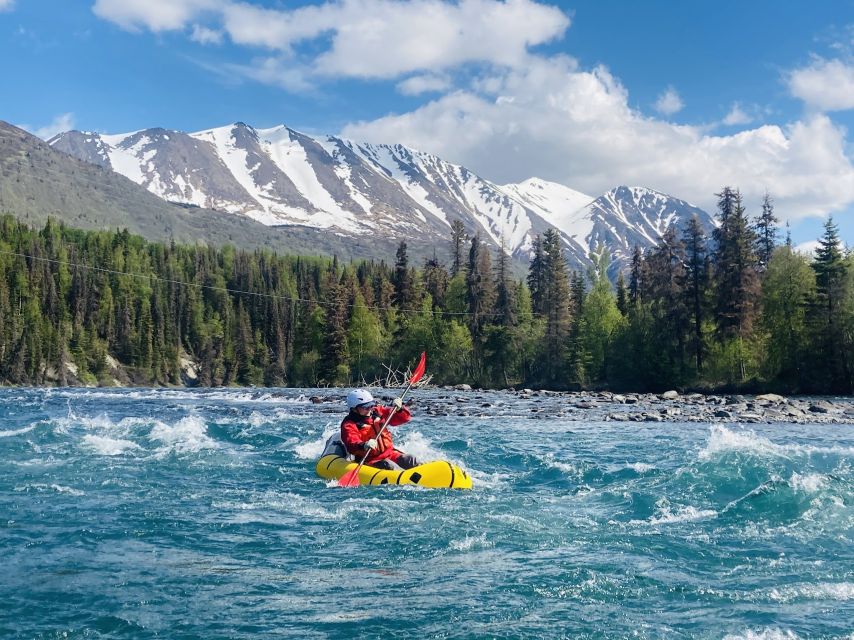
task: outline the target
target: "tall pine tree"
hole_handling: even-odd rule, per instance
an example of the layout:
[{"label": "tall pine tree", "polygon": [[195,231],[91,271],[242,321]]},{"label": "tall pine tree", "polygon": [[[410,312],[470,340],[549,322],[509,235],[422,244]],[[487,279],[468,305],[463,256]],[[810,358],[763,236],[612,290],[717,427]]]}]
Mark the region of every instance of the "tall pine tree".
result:
[{"label": "tall pine tree", "polygon": [[686,296],[693,329],[692,349],[697,373],[702,373],[703,369],[704,345],[703,327],[708,284],[707,241],[704,232],[697,216],[691,216],[682,238],[685,250],[685,256],[684,291]]},{"label": "tall pine tree", "polygon": [[543,310],[546,318],[544,360],[545,381],[552,385],[559,385],[565,381],[565,369],[567,349],[567,339],[570,327],[570,300],[567,265],[563,254],[560,235],[556,230],[550,228],[544,233],[542,244],[544,279]]},{"label": "tall pine tree", "polygon": [[747,220],[740,191],[725,187],[718,197],[720,227],[713,232],[716,245],[714,256],[716,291],[716,318],[719,337],[726,347],[732,344],[738,381],[747,378],[747,363],[749,356],[748,343],[753,336],[753,326],[759,311],[758,305],[760,288],[757,270],[757,258],[754,250],[756,237]]},{"label": "tall pine tree", "polygon": [[452,263],[450,273],[451,277],[456,276],[464,264],[464,247],[467,240],[467,236],[463,224],[459,219],[454,219],[451,224]]},{"label": "tall pine tree", "polygon": [[767,190],[763,198],[762,211],[756,222],[755,226],[757,239],[756,252],[759,269],[764,272],[773,254],[776,244],[776,239],[778,231],[778,224],[779,220],[775,217],[774,212],[773,201]]},{"label": "tall pine tree", "polygon": [[821,354],[818,365],[821,370],[818,375],[824,374],[829,377],[828,383],[832,389],[845,392],[852,391],[851,364],[848,359],[852,338],[846,331],[847,321],[842,315],[843,302],[849,293],[846,266],[841,249],[838,228],[830,216],[824,226],[825,231],[819,243],[812,266],[816,276],[817,306],[813,323],[816,329],[816,342]]}]

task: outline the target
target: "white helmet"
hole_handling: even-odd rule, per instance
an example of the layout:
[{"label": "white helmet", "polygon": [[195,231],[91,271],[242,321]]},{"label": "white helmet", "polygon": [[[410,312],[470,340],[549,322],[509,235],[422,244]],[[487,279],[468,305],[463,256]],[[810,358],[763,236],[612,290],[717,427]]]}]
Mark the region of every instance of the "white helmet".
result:
[{"label": "white helmet", "polygon": [[356,389],[348,393],[346,400],[349,409],[352,409],[358,406],[370,403],[376,403],[371,393],[364,389]]}]

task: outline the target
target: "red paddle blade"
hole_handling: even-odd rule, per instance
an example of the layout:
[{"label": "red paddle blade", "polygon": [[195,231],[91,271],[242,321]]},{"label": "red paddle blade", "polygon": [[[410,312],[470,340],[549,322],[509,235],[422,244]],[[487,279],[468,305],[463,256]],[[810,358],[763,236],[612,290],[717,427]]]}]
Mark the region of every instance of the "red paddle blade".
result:
[{"label": "red paddle blade", "polygon": [[356,487],[360,486],[360,479],[358,473],[358,467],[342,475],[338,482],[338,486],[343,487]]},{"label": "red paddle blade", "polygon": [[419,363],[416,367],[410,379],[410,384],[415,384],[422,377],[425,372],[426,368],[426,352],[422,352]]}]

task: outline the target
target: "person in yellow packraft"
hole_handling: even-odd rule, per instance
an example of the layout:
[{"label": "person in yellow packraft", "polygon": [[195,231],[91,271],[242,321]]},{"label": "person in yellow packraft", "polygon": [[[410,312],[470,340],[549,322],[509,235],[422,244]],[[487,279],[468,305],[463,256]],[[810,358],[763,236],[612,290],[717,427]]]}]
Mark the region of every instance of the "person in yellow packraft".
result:
[{"label": "person in yellow packraft", "polygon": [[415,457],[394,448],[392,435],[388,427],[380,432],[382,427],[390,416],[389,426],[397,426],[407,423],[411,418],[411,413],[399,397],[394,399],[391,408],[378,404],[370,392],[364,389],[355,389],[347,395],[348,414],[341,423],[341,439],[348,452],[359,460],[367,454],[365,465],[381,469],[394,470],[393,463],[404,469],[409,469],[419,464]]}]

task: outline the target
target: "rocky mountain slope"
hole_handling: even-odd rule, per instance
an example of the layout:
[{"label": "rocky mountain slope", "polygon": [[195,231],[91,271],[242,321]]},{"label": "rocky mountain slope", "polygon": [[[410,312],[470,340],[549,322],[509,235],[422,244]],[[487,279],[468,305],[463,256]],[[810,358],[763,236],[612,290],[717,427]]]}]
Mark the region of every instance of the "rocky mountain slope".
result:
[{"label": "rocky mountain slope", "polygon": [[597,199],[561,185],[533,178],[519,184],[497,185],[463,167],[403,146],[360,143],[334,136],[312,137],[283,126],[262,130],[240,123],[190,134],[157,128],[125,134],[109,135],[71,131],[56,136],[48,142],[55,149],[115,171],[167,201],[231,213],[269,226],[322,230],[357,243],[366,241],[393,243],[405,238],[416,255],[436,246],[447,247],[450,222],[461,219],[469,234],[477,233],[496,247],[503,246],[515,257],[526,262],[534,237],[552,226],[561,232],[571,268],[584,268],[589,262],[588,253],[602,242],[614,256],[613,272],[625,265],[635,243],[645,248],[655,243],[667,226],[697,214],[708,230],[715,224],[709,215],[685,202],[645,188],[617,187]]},{"label": "rocky mountain slope", "polygon": [[8,213],[34,225],[41,225],[51,216],[71,226],[87,229],[109,229],[124,228],[152,240],[194,243],[201,242],[213,245],[231,244],[245,249],[266,248],[280,252],[308,255],[335,254],[343,258],[369,258],[379,254],[394,256],[395,243],[388,239],[353,238],[306,226],[284,226],[272,228],[254,220],[220,211],[170,203],[117,172],[57,151],[40,139],[0,120],[0,214]]}]

